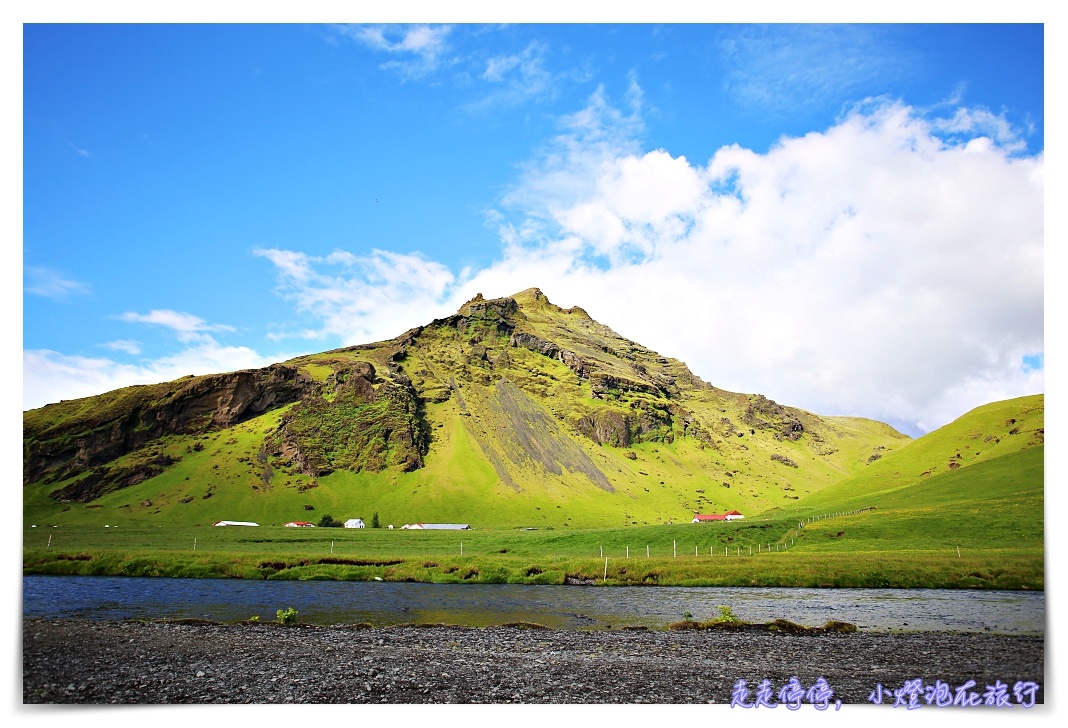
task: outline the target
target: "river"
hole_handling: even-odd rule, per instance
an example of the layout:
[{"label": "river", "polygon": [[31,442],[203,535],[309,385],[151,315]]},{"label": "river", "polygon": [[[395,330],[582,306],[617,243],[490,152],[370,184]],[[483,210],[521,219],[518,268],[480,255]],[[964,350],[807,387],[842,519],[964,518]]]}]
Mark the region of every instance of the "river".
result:
[{"label": "river", "polygon": [[747,587],[599,587],[540,585],[471,585],[338,581],[292,581],[31,575],[23,577],[23,617],[82,618],[102,620],[200,618],[227,622],[258,616],[264,621],[274,620],[276,609],[293,607],[299,611],[299,621],[314,624],[368,623],[378,626],[407,623],[441,623],[470,626],[487,626],[513,622],[533,622],[560,629],[597,629],[642,626],[658,628],[682,619],[687,612],[700,621],[718,616],[718,605],[728,605],[739,618],[758,623],[780,618],[815,627],[831,619],[854,623],[861,631],[978,632],[1043,636],[1045,623],[1044,592],[1021,591],[905,589],[819,589]]}]

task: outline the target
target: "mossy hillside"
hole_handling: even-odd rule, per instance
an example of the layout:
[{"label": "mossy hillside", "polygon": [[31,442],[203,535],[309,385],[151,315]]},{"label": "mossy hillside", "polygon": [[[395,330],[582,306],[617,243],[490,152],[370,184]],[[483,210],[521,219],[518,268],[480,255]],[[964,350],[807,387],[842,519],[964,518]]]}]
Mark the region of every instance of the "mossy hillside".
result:
[{"label": "mossy hillside", "polygon": [[[308,516],[304,504],[339,518],[379,513],[390,521],[461,521],[483,528],[526,526],[569,528],[689,521],[694,513],[737,509],[749,515],[816,492],[864,466],[873,453],[895,449],[909,440],[883,424],[860,419],[826,418],[779,405],[763,397],[726,392],[705,384],[684,366],[623,338],[578,309],[560,309],[534,289],[507,299],[473,299],[455,315],[412,330],[396,339],[302,357],[284,364],[304,377],[300,399],[227,428],[174,436],[121,457],[136,458],[164,446],[182,459],[144,481],[89,501],[51,505],[39,495],[80,480],[77,476],[46,488],[37,482],[26,487],[27,517],[61,510],[64,518],[114,519],[113,512],[141,518],[164,517],[187,523],[231,519],[279,523]],[[211,454],[193,449],[198,440]]]}]

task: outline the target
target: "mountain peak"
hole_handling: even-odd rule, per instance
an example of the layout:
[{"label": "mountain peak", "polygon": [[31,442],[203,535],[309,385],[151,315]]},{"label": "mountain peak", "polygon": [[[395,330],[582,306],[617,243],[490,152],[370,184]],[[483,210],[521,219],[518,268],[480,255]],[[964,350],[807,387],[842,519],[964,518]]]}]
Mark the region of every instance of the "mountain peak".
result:
[{"label": "mountain peak", "polygon": [[[24,414],[24,481],[61,513],[77,501],[150,519],[162,510],[212,523],[222,499],[205,500],[216,490],[253,512],[276,511],[280,520],[292,520],[292,505],[344,504],[354,513],[391,507],[406,519],[466,522],[482,506],[489,522],[594,526],[603,512],[632,525],[692,517],[691,511],[766,508],[797,497],[795,491],[821,487],[880,449],[892,447],[901,436],[873,423],[841,423],[752,396],[716,389],[692,373],[685,365],[623,337],[576,306],[564,309],[552,303],[541,289],[533,287],[502,298],[471,297],[452,315],[415,328],[393,339],[302,356],[264,369],[202,376],[54,405]],[[574,500],[600,504],[587,516],[564,508]]]}]

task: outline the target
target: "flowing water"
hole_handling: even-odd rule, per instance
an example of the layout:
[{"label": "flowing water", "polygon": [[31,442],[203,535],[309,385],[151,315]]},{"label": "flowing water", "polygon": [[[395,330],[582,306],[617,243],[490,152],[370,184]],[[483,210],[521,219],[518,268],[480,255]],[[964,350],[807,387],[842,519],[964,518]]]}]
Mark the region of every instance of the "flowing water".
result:
[{"label": "flowing water", "polygon": [[24,576],[23,581],[23,616],[28,618],[145,619],[201,618],[219,621],[238,621],[257,615],[263,621],[274,620],[277,608],[297,608],[300,622],[316,624],[370,623],[375,626],[409,623],[441,623],[483,627],[511,622],[534,622],[555,628],[660,627],[682,619],[687,612],[700,621],[719,615],[718,605],[728,605],[740,619],[763,623],[780,617],[806,626],[819,626],[832,619],[856,624],[861,631],[941,631],[1044,635],[1044,592],[916,589],[823,589],[744,587],[599,587],[536,585],[464,585],[378,582],[187,579],[85,576]]}]

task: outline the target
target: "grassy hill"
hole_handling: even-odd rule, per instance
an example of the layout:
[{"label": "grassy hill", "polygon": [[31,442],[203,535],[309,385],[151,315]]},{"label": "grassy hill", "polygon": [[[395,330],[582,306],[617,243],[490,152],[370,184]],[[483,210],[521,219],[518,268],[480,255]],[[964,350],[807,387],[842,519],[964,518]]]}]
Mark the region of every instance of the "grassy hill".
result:
[{"label": "grassy hill", "polygon": [[504,299],[472,299],[454,315],[412,330],[392,340],[308,355],[261,370],[195,377],[46,406],[24,414],[24,514],[27,521],[59,525],[193,526],[226,519],[278,525],[288,521],[380,516],[382,523],[463,522],[480,529],[535,527],[543,529],[624,528],[688,522],[694,514],[735,509],[749,515],[816,497],[842,480],[867,474],[911,441],[883,423],[857,418],[822,417],[753,395],[728,392],[705,383],[684,365],[623,338],[576,307],[562,310],[534,288]]},{"label": "grassy hill", "polygon": [[803,519],[822,514],[876,507],[856,515],[818,520],[807,525],[797,547],[827,551],[881,551],[889,548],[943,551],[1006,548],[1042,553],[1044,532],[1044,396],[1035,395],[984,405],[964,415],[959,419],[870,463],[862,470],[833,485],[800,499],[793,509],[773,508],[763,515],[773,518],[791,515]]}]

